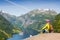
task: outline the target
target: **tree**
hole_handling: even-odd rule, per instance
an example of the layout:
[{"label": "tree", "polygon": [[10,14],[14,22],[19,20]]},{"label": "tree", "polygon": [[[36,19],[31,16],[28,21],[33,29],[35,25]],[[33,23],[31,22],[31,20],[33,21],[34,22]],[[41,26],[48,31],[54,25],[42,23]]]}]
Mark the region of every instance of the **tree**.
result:
[{"label": "tree", "polygon": [[52,23],[54,30],[54,32],[59,32],[60,34],[60,12],[57,16],[56,14],[54,21]]}]

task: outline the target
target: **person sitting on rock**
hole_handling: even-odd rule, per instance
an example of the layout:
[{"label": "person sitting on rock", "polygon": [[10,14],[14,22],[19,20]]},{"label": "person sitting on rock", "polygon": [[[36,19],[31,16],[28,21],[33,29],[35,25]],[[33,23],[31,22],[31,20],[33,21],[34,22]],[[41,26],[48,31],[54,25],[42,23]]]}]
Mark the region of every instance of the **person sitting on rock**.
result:
[{"label": "person sitting on rock", "polygon": [[44,34],[45,33],[49,33],[53,32],[53,28],[51,24],[50,25],[50,20],[48,19],[46,19],[46,24],[42,29]]}]

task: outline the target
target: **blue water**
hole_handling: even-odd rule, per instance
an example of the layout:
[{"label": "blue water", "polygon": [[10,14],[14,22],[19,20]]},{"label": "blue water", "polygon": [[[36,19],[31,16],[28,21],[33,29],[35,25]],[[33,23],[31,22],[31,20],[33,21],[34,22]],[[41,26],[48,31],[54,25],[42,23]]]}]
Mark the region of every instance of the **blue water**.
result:
[{"label": "blue water", "polygon": [[30,32],[29,33],[25,31],[21,32],[18,34],[13,34],[13,36],[12,37],[7,39],[8,40],[24,40],[24,39],[29,37],[31,35],[36,35],[38,32],[34,30],[30,29]]},{"label": "blue water", "polygon": [[15,34],[10,38],[6,40],[23,40],[23,35]]},{"label": "blue water", "polygon": [[12,37],[7,39],[8,40],[23,40],[28,37],[30,36],[28,35],[30,34],[21,32],[18,34],[13,34],[13,36]]}]

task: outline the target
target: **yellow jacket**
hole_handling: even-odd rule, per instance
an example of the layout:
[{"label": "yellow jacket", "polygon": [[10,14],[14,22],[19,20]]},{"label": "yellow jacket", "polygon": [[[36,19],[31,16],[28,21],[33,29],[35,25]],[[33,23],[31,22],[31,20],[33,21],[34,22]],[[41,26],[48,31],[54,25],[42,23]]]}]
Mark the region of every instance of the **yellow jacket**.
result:
[{"label": "yellow jacket", "polygon": [[45,28],[49,30],[50,26],[49,22],[48,24],[47,22],[44,27],[43,26],[42,30],[45,29]]}]

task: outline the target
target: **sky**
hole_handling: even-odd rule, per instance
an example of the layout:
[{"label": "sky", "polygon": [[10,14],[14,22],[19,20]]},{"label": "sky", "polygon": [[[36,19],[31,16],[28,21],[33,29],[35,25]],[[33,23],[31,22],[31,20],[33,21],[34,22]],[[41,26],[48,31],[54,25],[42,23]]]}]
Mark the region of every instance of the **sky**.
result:
[{"label": "sky", "polygon": [[1,10],[12,15],[20,16],[24,14],[25,14],[34,9],[52,9],[59,13],[60,11],[60,0],[0,0],[0,10]]}]

